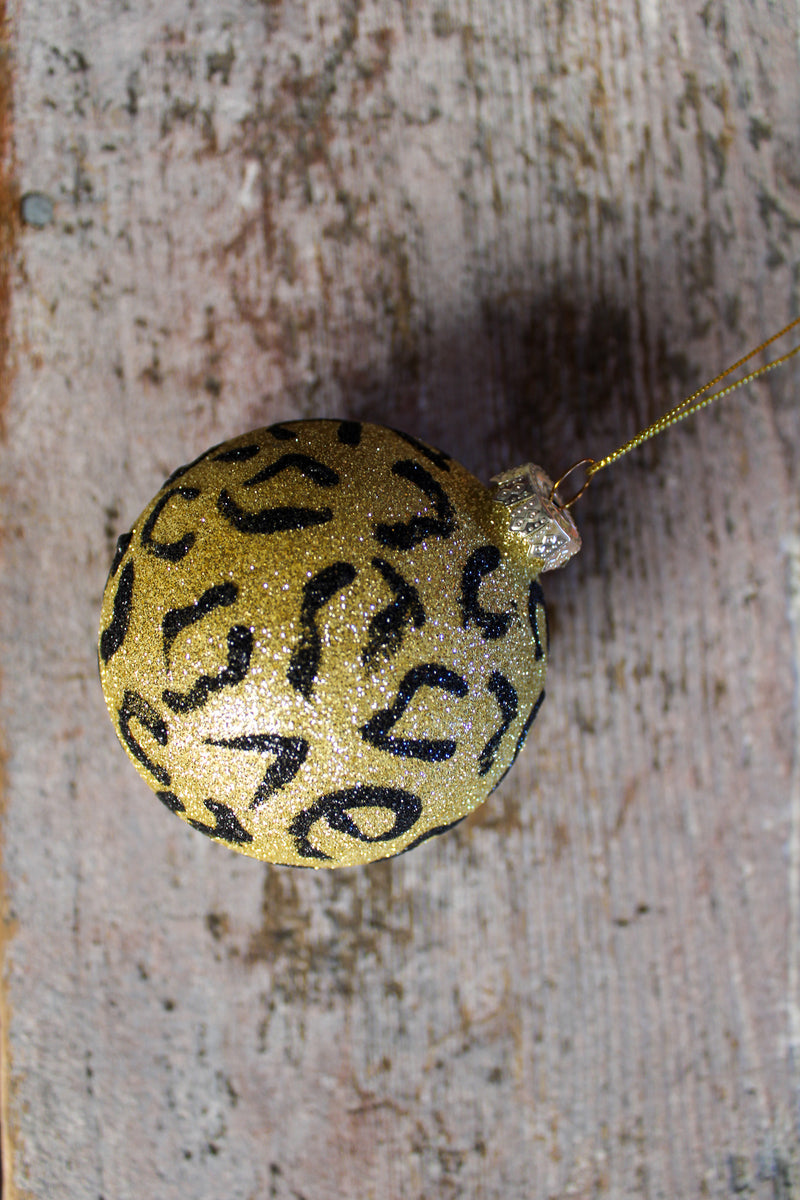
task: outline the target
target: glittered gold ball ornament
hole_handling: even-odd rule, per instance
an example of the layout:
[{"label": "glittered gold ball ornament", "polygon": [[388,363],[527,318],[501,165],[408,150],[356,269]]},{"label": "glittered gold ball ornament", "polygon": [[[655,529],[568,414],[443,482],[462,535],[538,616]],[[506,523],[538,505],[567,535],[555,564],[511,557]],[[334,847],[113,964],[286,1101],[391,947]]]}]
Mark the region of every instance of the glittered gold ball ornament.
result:
[{"label": "glittered gold ball ornament", "polygon": [[548,503],[553,487],[536,467],[500,475],[491,491],[443,453],[390,429],[348,421],[310,420],[271,426],[228,441],[174,472],[117,547],[103,601],[99,653],[102,687],[117,734],[138,771],[166,806],[203,833],[259,860],[299,866],[332,867],[365,863],[409,849],[455,824],[486,799],[518,755],[544,696],[548,630],[538,573],[573,553],[580,543],[568,514]]}]

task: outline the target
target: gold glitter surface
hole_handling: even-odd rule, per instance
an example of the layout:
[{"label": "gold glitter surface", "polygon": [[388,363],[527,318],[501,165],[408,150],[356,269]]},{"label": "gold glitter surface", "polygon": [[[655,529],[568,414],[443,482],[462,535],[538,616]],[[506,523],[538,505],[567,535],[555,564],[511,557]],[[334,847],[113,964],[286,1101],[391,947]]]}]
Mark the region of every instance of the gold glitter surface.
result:
[{"label": "gold glitter surface", "polygon": [[452,460],[386,428],[333,421],[300,421],[249,433],[217,447],[168,481],[139,518],[106,586],[101,619],[100,658],[103,692],[118,735],[140,774],[169,807],[213,837],[264,861],[313,867],[353,865],[396,854],[466,815],[486,798],[511,764],[542,694],[547,652],[546,617],[531,561],[507,536],[507,519],[484,486]]}]

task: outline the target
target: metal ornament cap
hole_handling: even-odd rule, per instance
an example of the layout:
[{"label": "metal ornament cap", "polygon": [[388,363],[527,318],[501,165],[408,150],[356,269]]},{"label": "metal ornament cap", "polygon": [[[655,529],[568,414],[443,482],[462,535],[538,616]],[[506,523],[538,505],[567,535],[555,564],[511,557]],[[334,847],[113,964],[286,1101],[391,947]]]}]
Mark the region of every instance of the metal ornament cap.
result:
[{"label": "metal ornament cap", "polygon": [[540,466],[528,463],[504,472],[491,479],[494,503],[502,505],[507,514],[509,531],[522,539],[530,556],[540,561],[542,573],[562,566],[581,549],[581,538],[576,525],[568,510],[558,505],[553,498],[554,487],[552,481]]}]

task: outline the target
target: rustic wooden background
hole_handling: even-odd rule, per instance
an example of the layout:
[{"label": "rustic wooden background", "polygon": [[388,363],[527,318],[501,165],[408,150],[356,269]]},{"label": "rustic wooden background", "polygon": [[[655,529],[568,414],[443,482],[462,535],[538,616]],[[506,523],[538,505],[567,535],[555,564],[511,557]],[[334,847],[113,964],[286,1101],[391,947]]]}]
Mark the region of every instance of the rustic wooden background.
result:
[{"label": "rustic wooden background", "polygon": [[9,9],[16,188],[52,198],[52,223],[17,227],[2,450],[2,721],[4,756],[3,1194],[7,1199],[380,1200],[800,1197],[800,707],[800,412],[797,369],[787,369],[600,475],[578,510],[586,548],[569,568],[545,580],[553,633],[548,698],[523,759],[491,801],[455,832],[393,862],[328,874],[265,867],[208,842],[163,810],[124,758],[105,713],[94,657],[99,602],[113,545],[173,467],[221,439],[274,420],[319,415],[377,419],[442,445],[482,478],[529,457],[556,473],[582,454],[604,452],[800,311],[800,28],[792,0],[359,0],[14,0]]}]

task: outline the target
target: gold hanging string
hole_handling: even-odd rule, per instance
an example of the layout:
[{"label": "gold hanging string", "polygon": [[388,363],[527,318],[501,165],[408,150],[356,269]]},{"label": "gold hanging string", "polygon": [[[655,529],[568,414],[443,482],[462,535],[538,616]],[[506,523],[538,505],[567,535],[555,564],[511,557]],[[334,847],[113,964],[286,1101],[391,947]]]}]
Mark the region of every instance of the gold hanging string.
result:
[{"label": "gold hanging string", "polygon": [[[569,468],[554,485],[551,495],[562,508],[569,508],[583,495],[592,479],[597,472],[615,462],[621,457],[667,429],[736,390],[782,365],[800,352],[800,344],[773,361],[751,371],[736,382],[710,395],[703,395],[709,390],[766,348],[800,324],[799,316],[783,328],[694,392],[665,414],[621,446],[600,460],[584,458]],[[585,481],[579,491],[567,501],[561,501],[558,494],[560,488],[569,476],[580,468],[585,468]]]}]

